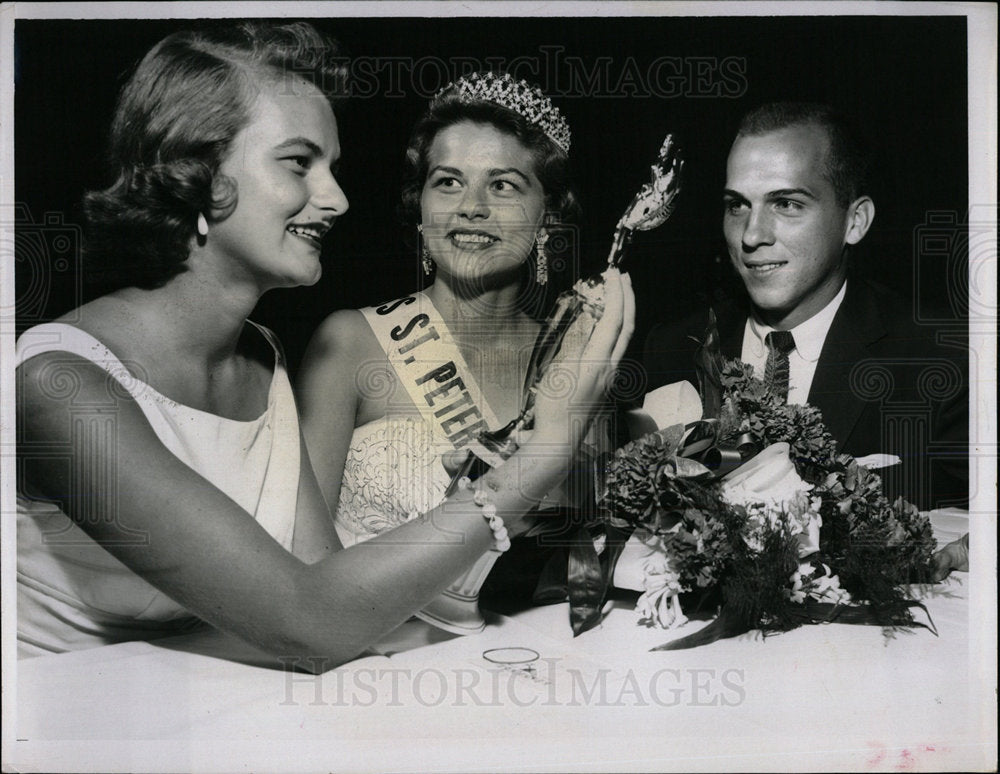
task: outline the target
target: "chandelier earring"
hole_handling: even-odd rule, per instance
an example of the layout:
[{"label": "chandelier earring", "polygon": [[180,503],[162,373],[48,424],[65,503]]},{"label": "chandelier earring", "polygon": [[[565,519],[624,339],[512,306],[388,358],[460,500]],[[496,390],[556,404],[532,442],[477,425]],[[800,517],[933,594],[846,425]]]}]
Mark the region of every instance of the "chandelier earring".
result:
[{"label": "chandelier earring", "polygon": [[548,234],[543,228],[536,236],[535,244],[536,252],[536,269],[535,276],[536,282],[540,285],[546,285],[548,278],[548,259],[545,251],[545,247],[549,238]]},{"label": "chandelier earring", "polygon": [[425,275],[430,275],[434,267],[434,263],[426,244],[423,239],[423,224],[417,224],[417,230],[420,237],[421,263],[423,271]]}]

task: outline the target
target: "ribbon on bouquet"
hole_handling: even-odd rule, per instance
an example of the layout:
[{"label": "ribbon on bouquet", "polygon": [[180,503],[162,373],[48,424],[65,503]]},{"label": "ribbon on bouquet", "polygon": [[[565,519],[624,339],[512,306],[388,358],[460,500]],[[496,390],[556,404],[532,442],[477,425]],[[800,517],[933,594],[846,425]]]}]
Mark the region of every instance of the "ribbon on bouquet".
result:
[{"label": "ribbon on bouquet", "polygon": [[698,461],[711,471],[714,477],[721,478],[754,457],[761,450],[750,433],[744,433],[726,444],[719,444],[718,437],[720,428],[718,419],[712,418],[695,421],[685,426],[685,434],[678,449],[678,455]]}]

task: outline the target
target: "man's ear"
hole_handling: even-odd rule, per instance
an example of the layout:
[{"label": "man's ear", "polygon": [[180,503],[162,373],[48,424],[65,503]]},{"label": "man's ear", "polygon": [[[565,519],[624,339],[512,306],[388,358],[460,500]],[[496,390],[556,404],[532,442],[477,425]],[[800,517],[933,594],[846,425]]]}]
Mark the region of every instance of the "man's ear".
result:
[{"label": "man's ear", "polygon": [[861,196],[848,207],[847,231],[845,237],[846,244],[854,245],[861,241],[869,229],[874,219],[875,209],[872,199],[867,196]]}]

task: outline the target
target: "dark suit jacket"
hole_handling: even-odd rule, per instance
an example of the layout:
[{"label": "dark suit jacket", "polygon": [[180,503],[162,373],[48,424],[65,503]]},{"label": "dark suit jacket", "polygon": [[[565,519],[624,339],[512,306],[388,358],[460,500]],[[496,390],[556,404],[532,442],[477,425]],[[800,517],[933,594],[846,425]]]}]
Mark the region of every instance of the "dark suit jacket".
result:
[{"label": "dark suit jacket", "polygon": [[[951,342],[942,330],[915,323],[911,309],[887,289],[853,277],[823,345],[807,401],[821,410],[826,427],[837,442],[839,451],[857,456],[879,453],[896,454],[904,463],[881,470],[887,496],[902,496],[922,508],[968,506],[968,349],[960,334],[954,334]],[[707,321],[707,309],[680,322],[655,326],[646,339],[644,361],[650,390],[665,384],[687,379],[697,386],[693,357],[699,345],[690,336],[703,339]],[[726,357],[740,357],[747,312],[745,304],[731,302],[715,305],[722,352]]]}]

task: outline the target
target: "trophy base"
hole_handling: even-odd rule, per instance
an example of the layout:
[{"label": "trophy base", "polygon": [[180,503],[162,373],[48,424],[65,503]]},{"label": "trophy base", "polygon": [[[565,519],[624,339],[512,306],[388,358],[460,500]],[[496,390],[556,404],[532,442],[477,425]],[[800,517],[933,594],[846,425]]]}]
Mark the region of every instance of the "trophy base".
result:
[{"label": "trophy base", "polygon": [[426,606],[415,613],[416,617],[436,627],[454,634],[464,635],[481,632],[485,627],[485,621],[479,609],[479,592],[493,566],[501,554],[497,551],[491,550],[485,554],[465,573]]}]

